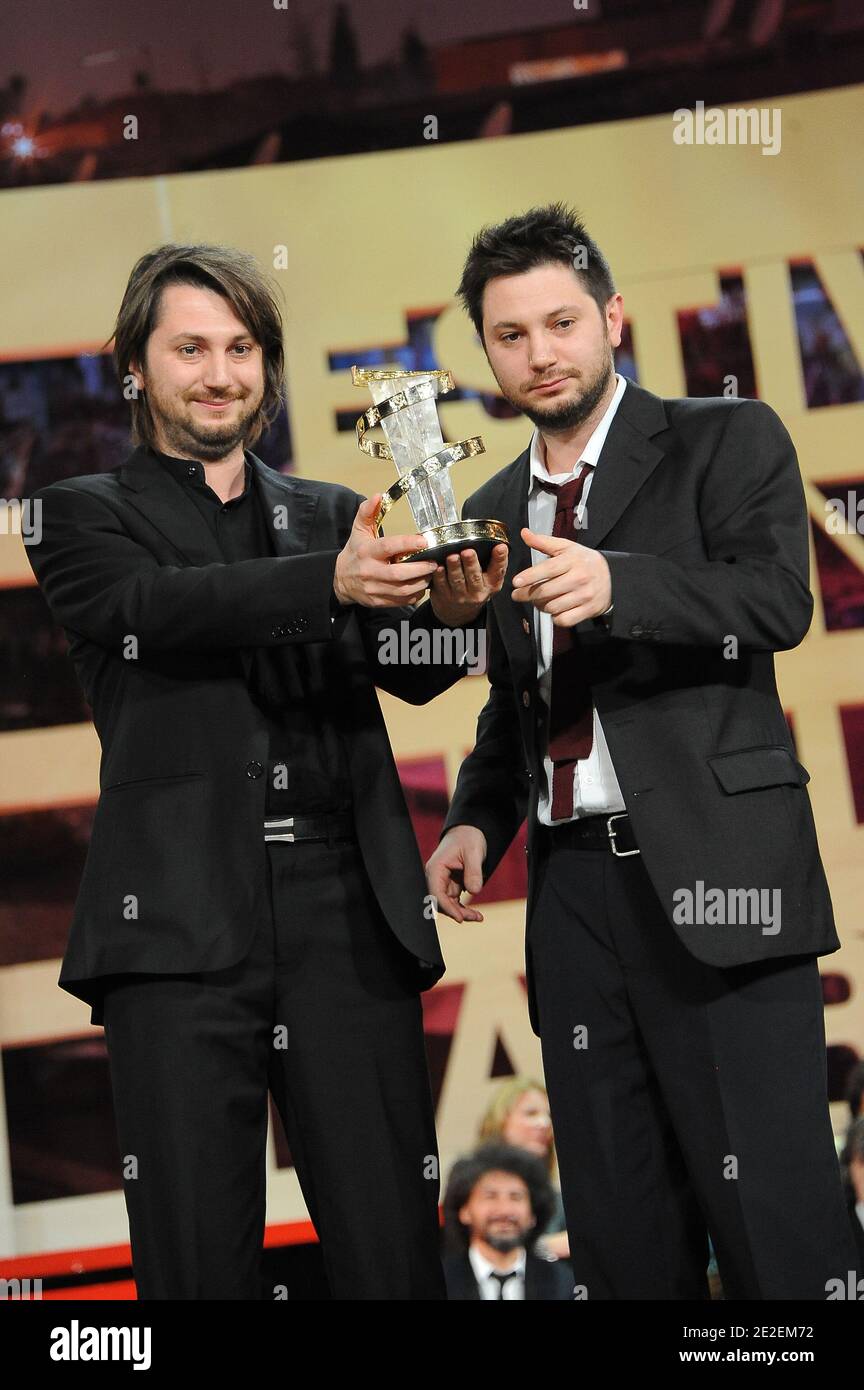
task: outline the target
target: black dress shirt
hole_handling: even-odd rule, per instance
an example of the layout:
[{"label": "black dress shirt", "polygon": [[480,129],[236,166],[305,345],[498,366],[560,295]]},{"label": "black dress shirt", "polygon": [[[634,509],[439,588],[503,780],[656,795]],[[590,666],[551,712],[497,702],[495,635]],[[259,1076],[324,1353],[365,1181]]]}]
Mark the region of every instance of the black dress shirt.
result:
[{"label": "black dress shirt", "polygon": [[[303,645],[255,649],[249,693],[265,717],[269,732],[266,813],[268,818],[351,809],[351,786],[346,751],[337,730],[330,721],[322,718],[322,692],[313,690],[308,654]],[[157,460],[166,468],[201,514],[220,547],[226,563],[274,555],[276,551],[252,465],[246,456],[244,490],[240,495],[224,503],[207,483],[204,467],[199,461],[181,459],[151,450]],[[333,612],[340,611],[333,595]]]}]

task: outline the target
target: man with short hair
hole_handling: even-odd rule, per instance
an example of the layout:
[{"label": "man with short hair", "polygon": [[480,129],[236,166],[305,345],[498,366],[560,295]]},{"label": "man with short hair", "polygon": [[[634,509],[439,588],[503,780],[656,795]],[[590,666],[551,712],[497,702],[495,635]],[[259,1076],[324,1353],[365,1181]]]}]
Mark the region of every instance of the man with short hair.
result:
[{"label": "man with short hair", "polygon": [[465,674],[457,652],[438,665],[378,663],[380,638],[402,623],[427,632],[475,624],[492,589],[501,582],[507,549],[500,547],[484,576],[472,551],[441,565],[390,560],[425,544],[419,536],[377,537],[375,505],[345,487],[275,473],[249,450],[280,406],[283,369],[281,316],[272,291],[250,256],[224,247],[167,245],[139,259],[129,279],[114,333],[116,371],[131,392],[135,452],[114,472],[65,480],[41,489],[42,541],[27,552],[53,615],[62,625],[102,743],[101,790],[60,984],[92,1005],[92,1022],[104,1022],[138,1295],[143,1299],[259,1299],[269,1087],[280,1113],[303,1194],[321,1240],[331,1292],[338,1299],[440,1299],[445,1296],[437,1244],[437,1154],[419,994],[444,971],[413,832],[374,686],[422,704]]},{"label": "man with short hair", "polygon": [[488,609],[489,699],[478,720],[476,746],[463,763],[440,844],[427,865],[430,892],[457,922],[483,919],[460,895],[479,892],[528,814],[529,870],[526,949],[531,1023],[541,1039],[575,1279],[591,1299],[705,1299],[710,1230],[727,1299],[819,1299],[855,1265],[827,1105],[824,1018],[817,957],[839,948],[806,785],[776,690],[772,653],[799,645],[811,621],[806,507],[794,447],[778,416],[762,402],[729,398],[664,400],[615,372],[613,351],[621,343],[623,304],[604,256],[574,212],[559,204],[530,210],[477,234],[459,288],[503,396],[536,425],[528,449],[466,501],[465,516],[496,516],[508,526],[512,556],[507,581]]}]

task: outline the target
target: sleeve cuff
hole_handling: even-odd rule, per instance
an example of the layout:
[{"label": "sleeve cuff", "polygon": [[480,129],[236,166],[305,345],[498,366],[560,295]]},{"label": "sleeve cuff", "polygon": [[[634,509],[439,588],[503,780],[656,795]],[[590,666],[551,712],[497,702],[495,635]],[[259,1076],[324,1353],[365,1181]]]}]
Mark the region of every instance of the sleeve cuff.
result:
[{"label": "sleeve cuff", "polygon": [[337,617],[347,614],[354,605],[353,604],[343,605],[338,599],[334,590],[331,589],[330,600],[330,612],[331,622],[335,621]]}]

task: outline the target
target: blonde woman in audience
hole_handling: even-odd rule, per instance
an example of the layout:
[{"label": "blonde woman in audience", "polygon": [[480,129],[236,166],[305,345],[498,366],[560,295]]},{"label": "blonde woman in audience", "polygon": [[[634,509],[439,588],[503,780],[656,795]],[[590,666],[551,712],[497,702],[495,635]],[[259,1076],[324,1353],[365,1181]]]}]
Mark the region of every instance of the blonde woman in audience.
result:
[{"label": "blonde woman in audience", "polygon": [[532,1077],[516,1076],[503,1081],[496,1090],[480,1124],[479,1143],[500,1140],[539,1156],[544,1162],[555,1193],[556,1203],[554,1214],[542,1236],[542,1243],[550,1253],[565,1259],[569,1257],[569,1244],[557,1173],[557,1164],[549,1105],[545,1087]]}]

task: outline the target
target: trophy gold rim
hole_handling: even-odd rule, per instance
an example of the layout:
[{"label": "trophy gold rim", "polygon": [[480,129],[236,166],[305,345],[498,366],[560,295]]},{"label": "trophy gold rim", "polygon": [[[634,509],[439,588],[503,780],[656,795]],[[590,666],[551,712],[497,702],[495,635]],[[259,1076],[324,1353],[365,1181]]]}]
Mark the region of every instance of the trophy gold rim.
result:
[{"label": "trophy gold rim", "polygon": [[427,370],[387,368],[369,368],[356,366],[351,367],[352,385],[364,385],[373,380],[380,380],[401,379],[420,376],[441,379],[440,393],[445,393],[453,389],[453,379],[452,372],[448,369],[431,369]]},{"label": "trophy gold rim", "polygon": [[509,546],[508,534],[504,523],[493,519],[479,520],[470,519],[457,522],[447,523],[418,532],[426,542],[425,548],[420,551],[407,552],[393,557],[394,562],[423,561],[428,558],[431,551],[452,545],[454,553],[458,550],[471,548],[471,542],[490,541],[494,544],[501,543]]}]

